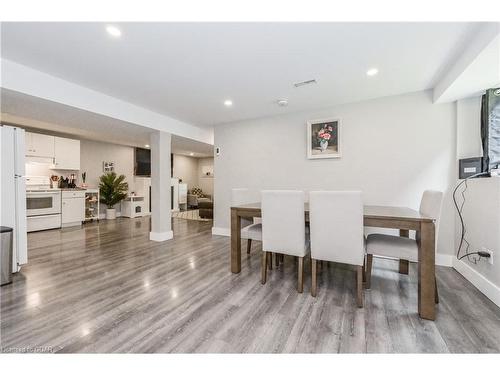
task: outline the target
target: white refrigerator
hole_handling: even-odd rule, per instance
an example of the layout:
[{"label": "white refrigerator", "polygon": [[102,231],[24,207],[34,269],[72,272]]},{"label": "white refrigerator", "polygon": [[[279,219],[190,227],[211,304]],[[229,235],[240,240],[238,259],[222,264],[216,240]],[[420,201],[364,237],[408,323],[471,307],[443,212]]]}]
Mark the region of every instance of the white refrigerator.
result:
[{"label": "white refrigerator", "polygon": [[25,167],[25,131],[20,128],[2,125],[0,135],[1,140],[0,145],[1,163],[0,210],[1,214],[0,221],[1,226],[5,226],[13,228],[13,272],[19,272],[21,265],[26,264],[28,260],[27,247],[27,227],[26,204]]}]

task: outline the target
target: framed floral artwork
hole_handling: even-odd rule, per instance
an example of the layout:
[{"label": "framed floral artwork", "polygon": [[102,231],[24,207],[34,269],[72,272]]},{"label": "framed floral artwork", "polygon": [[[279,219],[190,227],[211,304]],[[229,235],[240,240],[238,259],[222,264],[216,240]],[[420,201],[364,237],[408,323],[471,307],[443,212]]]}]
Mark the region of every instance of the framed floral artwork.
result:
[{"label": "framed floral artwork", "polygon": [[313,120],[307,122],[307,157],[310,159],[335,158],[341,157],[341,121],[338,119],[323,119],[321,120]]}]

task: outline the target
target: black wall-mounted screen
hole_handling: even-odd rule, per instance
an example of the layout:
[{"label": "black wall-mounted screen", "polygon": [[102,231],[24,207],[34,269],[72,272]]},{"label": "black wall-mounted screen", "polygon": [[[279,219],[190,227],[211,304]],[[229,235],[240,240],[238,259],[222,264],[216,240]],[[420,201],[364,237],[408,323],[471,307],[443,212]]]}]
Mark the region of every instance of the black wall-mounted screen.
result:
[{"label": "black wall-mounted screen", "polygon": [[135,169],[134,174],[137,176],[142,176],[151,177],[151,150],[139,148],[135,148]]}]

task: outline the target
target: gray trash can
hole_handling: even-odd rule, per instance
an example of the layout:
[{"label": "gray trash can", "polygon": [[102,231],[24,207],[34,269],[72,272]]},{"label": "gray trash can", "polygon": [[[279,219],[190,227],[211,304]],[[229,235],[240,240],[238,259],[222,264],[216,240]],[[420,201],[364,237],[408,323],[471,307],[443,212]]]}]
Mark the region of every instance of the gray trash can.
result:
[{"label": "gray trash can", "polygon": [[13,232],[12,228],[8,227],[0,226],[1,243],[0,244],[0,255],[1,281],[0,285],[8,284],[12,282],[12,268],[13,246]]}]

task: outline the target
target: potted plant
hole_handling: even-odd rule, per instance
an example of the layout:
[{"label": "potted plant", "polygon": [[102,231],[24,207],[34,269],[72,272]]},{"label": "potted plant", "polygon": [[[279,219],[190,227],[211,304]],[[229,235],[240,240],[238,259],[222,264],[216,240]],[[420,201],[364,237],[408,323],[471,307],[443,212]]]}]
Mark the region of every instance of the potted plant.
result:
[{"label": "potted plant", "polygon": [[125,180],[125,176],[123,175],[117,176],[116,172],[111,172],[105,174],[100,177],[100,182],[99,186],[100,192],[100,202],[107,206],[106,215],[106,219],[116,219],[116,211],[114,207],[117,204],[127,197],[128,184]]}]

